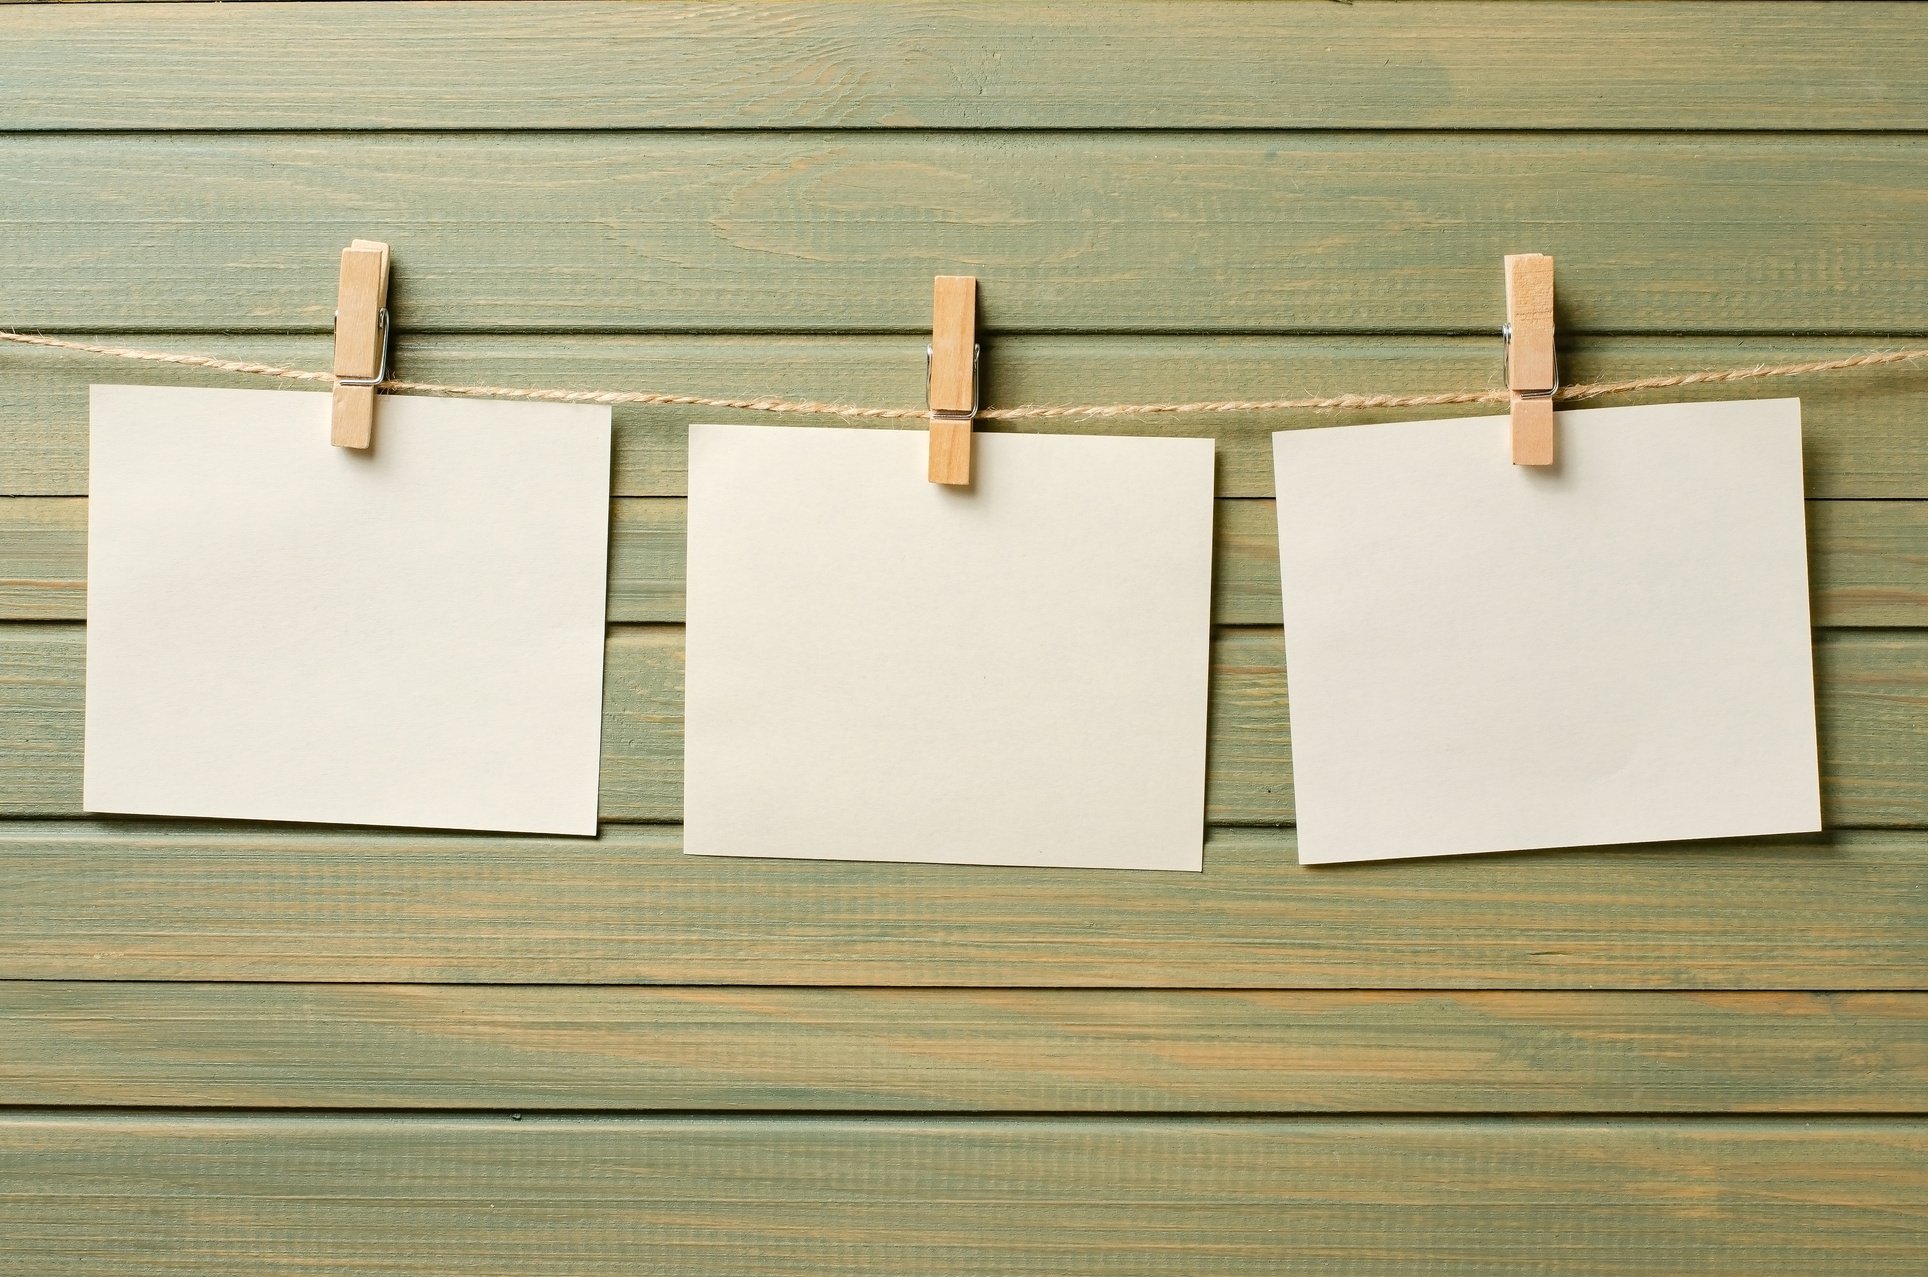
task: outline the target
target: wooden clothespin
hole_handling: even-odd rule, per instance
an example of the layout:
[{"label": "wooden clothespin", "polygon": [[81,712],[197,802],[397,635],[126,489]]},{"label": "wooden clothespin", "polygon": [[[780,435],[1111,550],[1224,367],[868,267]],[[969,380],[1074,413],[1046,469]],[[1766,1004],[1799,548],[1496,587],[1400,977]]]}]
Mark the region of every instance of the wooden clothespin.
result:
[{"label": "wooden clothespin", "polygon": [[358,239],[342,252],[335,326],[334,384],[332,408],[331,445],[364,450],[371,446],[377,384],[386,378],[390,329],[387,301],[390,271],[390,247],[385,243]]},{"label": "wooden clothespin", "polygon": [[1555,461],[1554,394],[1559,385],[1554,339],[1554,258],[1540,254],[1523,254],[1504,257],[1506,304],[1506,358],[1511,420],[1511,459],[1514,465],[1551,466]]},{"label": "wooden clothespin", "polygon": [[969,276],[935,276],[932,339],[927,351],[927,400],[930,419],[928,481],[948,485],[971,484],[972,423],[978,408],[978,348],[975,331],[976,279]]}]

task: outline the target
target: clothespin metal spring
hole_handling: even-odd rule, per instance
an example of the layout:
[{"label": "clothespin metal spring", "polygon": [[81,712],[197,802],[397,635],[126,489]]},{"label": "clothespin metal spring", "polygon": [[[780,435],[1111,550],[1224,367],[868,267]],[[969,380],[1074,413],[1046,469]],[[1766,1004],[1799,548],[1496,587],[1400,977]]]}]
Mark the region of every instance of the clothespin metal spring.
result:
[{"label": "clothespin metal spring", "polygon": [[974,343],[972,347],[971,382],[972,389],[971,404],[969,410],[936,408],[932,402],[932,364],[934,356],[934,347],[928,344],[926,350],[926,397],[928,414],[932,419],[948,421],[969,421],[975,418],[981,406],[980,389],[980,369],[981,345]]},{"label": "clothespin metal spring", "polygon": [[[391,338],[388,307],[384,306],[378,309],[376,319],[379,336],[379,361],[376,373],[369,377],[337,376],[333,379],[337,385],[375,387],[388,379]],[[337,309],[333,322],[339,324],[339,313]]]}]

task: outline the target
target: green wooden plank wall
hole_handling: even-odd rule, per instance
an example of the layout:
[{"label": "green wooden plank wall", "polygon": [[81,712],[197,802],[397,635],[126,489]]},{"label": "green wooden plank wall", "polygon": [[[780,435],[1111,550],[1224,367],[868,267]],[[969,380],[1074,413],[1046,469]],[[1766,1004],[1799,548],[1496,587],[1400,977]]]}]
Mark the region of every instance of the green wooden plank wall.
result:
[{"label": "green wooden plank wall", "polygon": [[[679,851],[684,410],[619,408],[603,812],[596,841],[86,817],[79,809],[88,383],[249,384],[228,377],[0,348],[0,1258],[20,1273],[1743,1273],[1920,1273],[1928,1251],[1928,371],[1894,369],[1747,388],[1804,397],[1826,835],[1306,869],[1295,865],[1266,432],[1362,416],[1129,417],[1065,430],[1216,435],[1221,446],[1209,842],[1203,876],[685,859]],[[336,252],[355,234],[394,243],[398,373],[419,379],[789,396],[918,405],[930,274],[980,276],[990,403],[1189,399],[1484,386],[1496,378],[1500,255],[1556,253],[1569,380],[1818,357],[1928,337],[1928,22],[1907,4],[807,3],[776,4],[0,4],[0,325],[325,367]]]}]

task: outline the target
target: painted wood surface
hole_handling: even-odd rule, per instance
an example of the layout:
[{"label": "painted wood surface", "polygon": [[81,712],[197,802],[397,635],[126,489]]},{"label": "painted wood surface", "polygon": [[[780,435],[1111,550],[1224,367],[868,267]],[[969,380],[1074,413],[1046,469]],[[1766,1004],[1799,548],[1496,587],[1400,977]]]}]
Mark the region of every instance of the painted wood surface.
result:
[{"label": "painted wood surface", "polygon": [[[1830,827],[1921,827],[1928,819],[1928,634],[1911,631],[1822,630],[1816,636],[1815,661],[1821,744],[1824,819]],[[84,629],[78,625],[0,624],[0,728],[15,744],[0,760],[0,816],[79,816],[84,715]],[[1220,825],[1285,824],[1293,819],[1284,637],[1277,628],[1222,628],[1213,642],[1205,820]],[[606,642],[600,814],[604,821],[676,821],[681,819],[683,633],[680,626],[615,626]]]},{"label": "painted wood surface", "polygon": [[[1436,338],[1120,336],[1038,336],[986,339],[983,372],[986,405],[1191,401],[1376,392],[1437,393],[1498,385],[1501,360],[1495,308],[1486,335]],[[397,337],[396,375],[457,384],[659,391],[728,398],[750,391],[790,398],[921,408],[924,336],[662,336],[416,335],[403,326]],[[1928,498],[1928,449],[1921,446],[1928,364],[1825,376],[1679,389],[1610,401],[1618,403],[1788,395],[1802,398],[1808,495],[1820,498]],[[0,345],[0,494],[83,495],[86,491],[87,386],[94,381],[274,388],[284,383]],[[1892,335],[1885,338],[1588,338],[1562,351],[1564,375],[1573,382],[1818,359],[1921,342]],[[1453,415],[1455,409],[1143,416],[1022,427],[1089,434],[1211,435],[1217,439],[1219,494],[1230,498],[1271,496],[1271,431]],[[628,496],[681,495],[687,491],[686,430],[692,420],[859,426],[865,422],[724,410],[620,406],[615,411],[615,493]],[[185,336],[116,331],[102,335],[105,342],[327,369],[328,339],[207,333]]]},{"label": "painted wood surface", "polygon": [[15,1105],[287,1108],[941,1111],[1016,1112],[1906,1112],[1928,1112],[1928,994],[1440,992],[1307,992],[499,987],[0,982],[9,1049],[0,1058],[0,1088]]},{"label": "painted wood surface", "polygon": [[146,1273],[257,1274],[264,1270],[505,1275],[654,1272],[752,1274],[1155,1274],[1240,1274],[1527,1273],[1592,1277],[1780,1273],[1916,1275],[1927,1234],[1928,1128],[1896,1119],[1380,1119],[1029,1119],[992,1124],[955,1119],[810,1118],[347,1117],[14,1115],[0,1119],[0,1178],[22,1265],[48,1277],[132,1267]]},{"label": "painted wood surface", "polygon": [[[272,384],[0,347],[0,1270],[45,1273],[1043,1272],[1571,1274],[1919,1273],[1928,1242],[1928,633],[1928,368],[1670,391],[1653,399],[1799,395],[1803,401],[1828,834],[1307,869],[1295,865],[1270,503],[1269,431],[1456,412],[1132,416],[1047,429],[1216,437],[1220,488],[1209,844],[1200,876],[686,858],[674,823],[612,823],[594,840],[80,817],[87,384]],[[986,404],[1191,400],[1483,388],[1499,382],[1500,255],[1557,254],[1567,382],[1816,358],[1928,341],[1928,24],[1898,4],[855,4],[791,4],[0,5],[0,326],[94,333],[109,341],[325,368],[339,248],[357,235],[395,243],[396,372],[429,381],[796,397],[920,408],[931,274],[981,278]],[[695,418],[825,424],[820,418],[619,407],[614,509],[604,808],[612,822],[674,822],[679,811],[683,430]]]},{"label": "painted wood surface", "polygon": [[1908,135],[1681,135],[1389,133],[743,133],[14,135],[0,152],[0,235],[11,248],[6,310],[17,327],[260,331],[329,329],[339,248],[358,236],[394,245],[393,318],[402,331],[928,331],[932,275],[976,274],[984,332],[1308,332],[1468,334],[1498,325],[1501,256],[1529,246],[1561,262],[1561,333],[1928,333],[1928,245],[1919,195],[1928,177],[1928,150]]},{"label": "painted wood surface", "polygon": [[[1896,501],[1813,501],[1808,504],[1812,614],[1816,625],[1831,627],[1918,627],[1928,621],[1928,503]],[[86,609],[86,501],[80,497],[0,500],[0,620],[82,620]],[[619,499],[612,503],[608,611],[611,623],[682,623],[687,509],[679,498]],[[1281,621],[1275,513],[1272,501],[1221,499],[1215,511],[1214,622],[1223,625],[1277,625]]]},{"label": "painted wood surface", "polygon": [[[1005,128],[1896,129],[1928,126],[1928,91],[1915,58],[1919,28],[1905,5],[1740,4],[1655,7],[1639,4],[1461,4],[1450,20],[1414,18],[1388,6],[1190,4],[1181,15],[1154,3],[1045,6],[1005,3],[871,3],[595,5],[303,5],[292,13],[238,6],[105,15],[49,6],[10,24],[9,92],[0,102],[0,129],[210,129]],[[1506,43],[1506,92],[1494,92],[1495,41]],[[344,93],[343,65],[380,93]]]},{"label": "painted wood surface", "polygon": [[102,819],[0,823],[0,874],[10,906],[0,912],[0,978],[859,986],[1738,990],[1918,990],[1928,962],[1928,836],[1918,831],[1865,832],[1303,868],[1289,830],[1213,830],[1199,875],[686,857],[675,826],[609,826],[596,840]]}]

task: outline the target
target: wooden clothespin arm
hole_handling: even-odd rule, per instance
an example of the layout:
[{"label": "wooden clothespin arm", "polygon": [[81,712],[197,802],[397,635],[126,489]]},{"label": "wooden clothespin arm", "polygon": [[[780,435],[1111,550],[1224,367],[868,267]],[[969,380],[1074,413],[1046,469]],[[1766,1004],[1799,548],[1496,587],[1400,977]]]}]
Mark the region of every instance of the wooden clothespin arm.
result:
[{"label": "wooden clothespin arm", "polygon": [[1511,421],[1511,458],[1514,465],[1551,466],[1555,461],[1554,393],[1559,386],[1554,338],[1554,258],[1539,254],[1507,255],[1504,260],[1506,301],[1506,355]]},{"label": "wooden clothespin arm", "polygon": [[972,423],[978,408],[978,348],[975,331],[976,279],[968,276],[939,276],[935,277],[932,339],[928,352],[927,395],[930,418],[928,481],[948,485],[967,485],[971,483]]},{"label": "wooden clothespin arm", "polygon": [[336,315],[331,445],[365,450],[371,446],[377,384],[386,378],[389,331],[387,304],[390,269],[390,247],[384,243],[357,239],[342,253]]}]

